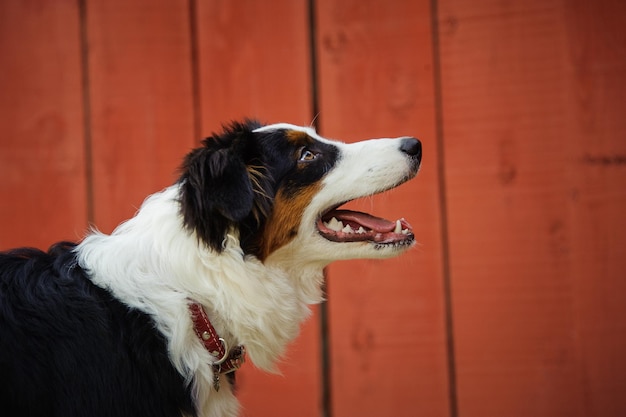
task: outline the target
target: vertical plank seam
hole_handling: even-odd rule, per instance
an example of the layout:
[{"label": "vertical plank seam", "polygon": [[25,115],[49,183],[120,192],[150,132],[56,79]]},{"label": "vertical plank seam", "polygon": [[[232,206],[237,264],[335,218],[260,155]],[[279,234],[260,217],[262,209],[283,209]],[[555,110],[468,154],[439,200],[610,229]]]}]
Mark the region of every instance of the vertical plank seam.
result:
[{"label": "vertical plank seam", "polygon": [[[332,396],[331,377],[331,361],[329,349],[328,310],[328,305],[326,301],[319,304],[320,322],[319,332],[320,336],[321,378],[320,384],[321,386],[321,417],[332,417],[332,411],[331,400]],[[312,117],[311,126],[319,131],[321,125],[319,103],[319,83],[317,45],[317,24],[315,8],[316,6],[315,0],[308,0],[308,29],[310,61],[311,105]],[[323,286],[324,293],[327,293],[327,287]]]},{"label": "vertical plank seam", "polygon": [[188,9],[189,17],[190,47],[191,71],[192,104],[193,112],[193,143],[199,143],[202,134],[201,117],[200,79],[199,47],[197,20],[197,7],[196,0],[189,0],[189,5]]},{"label": "vertical plank seam", "polygon": [[93,161],[92,111],[91,106],[90,82],[89,53],[87,14],[87,7],[86,0],[78,0],[79,18],[79,30],[80,48],[82,97],[83,115],[84,145],[84,159],[85,175],[86,197],[86,214],[88,223],[91,225],[95,224],[95,215]]},{"label": "vertical plank seam", "polygon": [[311,106],[312,115],[311,126],[317,130],[321,128],[318,89],[319,82],[318,77],[318,68],[317,43],[316,39],[317,31],[317,25],[315,9],[315,0],[308,0],[308,15],[309,37],[310,60]]},{"label": "vertical plank seam", "polygon": [[444,127],[441,56],[439,30],[439,19],[438,0],[431,0],[431,19],[433,62],[433,71],[435,114],[435,130],[438,159],[437,163],[439,203],[441,212],[440,228],[441,232],[442,265],[445,318],[445,323],[448,375],[448,395],[450,417],[458,417],[458,404],[455,343],[454,332],[454,323],[452,299],[452,284],[451,279],[448,219],[447,192],[445,161]]}]

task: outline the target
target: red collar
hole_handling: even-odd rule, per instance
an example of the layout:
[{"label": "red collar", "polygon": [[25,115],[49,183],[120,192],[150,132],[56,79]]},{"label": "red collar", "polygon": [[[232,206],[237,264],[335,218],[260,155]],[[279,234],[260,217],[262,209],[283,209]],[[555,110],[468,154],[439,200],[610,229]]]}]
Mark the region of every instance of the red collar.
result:
[{"label": "red collar", "polygon": [[205,348],[216,361],[212,363],[214,375],[225,374],[232,372],[240,368],[245,359],[245,349],[243,345],[239,345],[230,350],[225,340],[219,336],[210,322],[204,308],[199,303],[193,302],[189,302],[189,308],[194,326],[194,330],[196,334]]}]

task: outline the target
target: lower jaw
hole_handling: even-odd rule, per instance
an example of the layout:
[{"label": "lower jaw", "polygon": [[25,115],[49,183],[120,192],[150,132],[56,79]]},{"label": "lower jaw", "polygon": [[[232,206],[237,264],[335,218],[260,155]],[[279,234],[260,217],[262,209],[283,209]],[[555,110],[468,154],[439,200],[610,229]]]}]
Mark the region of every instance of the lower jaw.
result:
[{"label": "lower jaw", "polygon": [[[415,240],[413,237],[397,241],[387,241],[359,240],[348,241],[342,240],[338,240],[324,236],[322,236],[326,241],[340,245],[352,245],[353,250],[346,251],[349,253],[355,251],[360,253],[369,252],[376,254],[380,254],[381,252],[390,253],[390,256],[411,248],[415,244]],[[338,255],[341,255],[341,246],[332,245],[332,251]],[[349,256],[341,258],[349,259]],[[367,256],[358,256],[362,258]]]},{"label": "lower jaw", "polygon": [[339,232],[336,234],[326,234],[318,230],[319,233],[325,240],[336,243],[364,243],[383,247],[387,246],[391,247],[400,246],[410,246],[415,242],[413,234],[405,235],[383,233],[369,234],[369,236],[364,236],[356,234],[348,234]]}]

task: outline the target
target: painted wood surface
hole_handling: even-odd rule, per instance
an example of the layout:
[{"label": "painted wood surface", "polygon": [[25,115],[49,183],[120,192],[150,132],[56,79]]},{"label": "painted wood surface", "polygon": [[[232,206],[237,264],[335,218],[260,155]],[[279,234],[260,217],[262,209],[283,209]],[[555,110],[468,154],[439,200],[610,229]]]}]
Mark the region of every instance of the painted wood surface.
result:
[{"label": "painted wood surface", "polygon": [[379,261],[365,260],[335,263],[328,270],[329,324],[332,416],[377,415],[410,416],[449,416],[448,378],[441,248],[440,217],[431,30],[429,1],[344,1],[317,1],[319,69],[320,120],[321,134],[348,141],[379,137],[416,136],[423,140],[424,166],[416,179],[387,194],[366,200],[353,206],[389,219],[405,217],[413,226],[419,245],[407,255],[396,259]]},{"label": "painted wood surface", "polygon": [[61,239],[75,240],[82,238],[86,224],[86,201],[85,166],[83,140],[83,101],[78,6],[73,1],[59,1],[54,7],[50,4],[35,5],[30,2],[0,2],[0,233],[0,251],[15,246],[36,246],[44,248]]},{"label": "painted wood surface", "polygon": [[108,233],[122,221],[132,216],[147,195],[158,191],[174,182],[182,158],[196,142],[194,124],[190,19],[188,5],[182,2],[157,1],[87,0],[86,5],[86,20],[88,51],[90,114],[93,181],[93,220],[99,229]]},{"label": "painted wood surface", "polygon": [[626,384],[623,352],[626,342],[626,306],[624,299],[626,260],[626,163],[626,123],[623,113],[626,103],[626,39],[622,25],[626,15],[623,2],[605,1],[591,3],[547,1],[510,2],[441,0],[439,4],[447,197],[449,202],[450,261],[460,416],[618,416],[626,412],[622,394]]}]

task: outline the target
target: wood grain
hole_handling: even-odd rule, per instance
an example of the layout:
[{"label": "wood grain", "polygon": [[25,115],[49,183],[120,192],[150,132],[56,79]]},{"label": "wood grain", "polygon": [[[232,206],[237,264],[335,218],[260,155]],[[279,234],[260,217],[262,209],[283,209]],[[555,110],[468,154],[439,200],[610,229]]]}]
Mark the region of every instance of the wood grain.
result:
[{"label": "wood grain", "polygon": [[266,123],[287,122],[308,126],[313,119],[311,107],[311,69],[307,2],[303,0],[290,1],[284,0],[274,1],[269,7],[266,2],[255,0],[245,0],[234,3],[212,0],[198,3],[196,21],[198,36],[199,82],[201,101],[201,129],[204,136],[220,128],[221,124],[246,117],[257,118]]},{"label": "wood grain", "polygon": [[145,197],[173,183],[183,157],[196,142],[194,126],[190,17],[188,5],[183,2],[156,1],[148,0],[129,2],[121,0],[87,0],[87,29],[89,48],[89,67],[94,209],[94,222],[101,231],[109,232],[122,221],[132,216]]},{"label": "wood grain", "polygon": [[626,170],[618,161],[626,150],[623,138],[626,128],[621,109],[625,106],[626,68],[624,33],[618,22],[626,17],[622,3],[605,1],[590,5],[549,1],[511,2],[442,0],[440,4],[440,24],[446,178],[449,207],[450,250],[458,382],[459,414],[481,416],[569,416],[622,415],[626,403],[618,398],[625,386],[626,362],[620,353],[626,343],[626,307],[623,301],[626,242],[624,223]]},{"label": "wood grain", "polygon": [[401,258],[382,261],[364,260],[336,263],[329,267],[328,292],[332,389],[332,415],[337,417],[386,415],[403,416],[449,416],[447,361],[437,166],[431,30],[429,1],[370,2],[350,1],[339,2],[317,1],[320,72],[320,121],[323,134],[348,141],[379,137],[413,135],[422,139],[424,148],[423,168],[416,179],[398,189],[355,205],[366,211],[391,219],[405,217],[413,226],[419,246]]},{"label": "wood grain", "polygon": [[35,246],[44,248],[59,240],[77,240],[82,237],[87,225],[84,145],[82,80],[79,29],[79,12],[76,2],[61,1],[36,5],[29,2],[0,2],[0,103],[0,207],[0,250],[18,246]]}]

